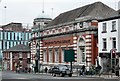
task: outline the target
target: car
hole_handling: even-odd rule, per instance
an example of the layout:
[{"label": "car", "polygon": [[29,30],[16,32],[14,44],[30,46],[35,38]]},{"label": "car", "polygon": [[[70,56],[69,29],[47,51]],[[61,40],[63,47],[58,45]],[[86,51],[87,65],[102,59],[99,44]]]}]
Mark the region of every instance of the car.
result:
[{"label": "car", "polygon": [[56,65],[58,66],[54,66],[54,68],[52,70],[53,76],[60,75],[58,76],[64,77],[65,75],[69,75],[67,76],[71,77],[73,72],[70,70],[70,68],[64,65]]},{"label": "car", "polygon": [[54,65],[52,68],[52,66],[48,69],[48,73],[53,74]]}]

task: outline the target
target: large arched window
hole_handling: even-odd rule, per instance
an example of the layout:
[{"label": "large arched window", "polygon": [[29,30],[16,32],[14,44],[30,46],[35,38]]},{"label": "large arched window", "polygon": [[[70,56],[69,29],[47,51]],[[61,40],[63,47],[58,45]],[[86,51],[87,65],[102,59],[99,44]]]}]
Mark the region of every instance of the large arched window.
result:
[{"label": "large arched window", "polygon": [[83,63],[85,63],[86,59],[85,46],[85,41],[83,37],[79,37],[77,44],[78,48],[77,46],[78,50],[77,48],[77,56],[78,62]]}]

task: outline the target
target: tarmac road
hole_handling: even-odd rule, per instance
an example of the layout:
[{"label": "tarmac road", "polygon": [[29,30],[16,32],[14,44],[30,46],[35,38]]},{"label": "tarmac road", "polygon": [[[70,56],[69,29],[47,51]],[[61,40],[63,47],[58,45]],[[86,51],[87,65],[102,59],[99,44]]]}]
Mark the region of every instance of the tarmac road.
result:
[{"label": "tarmac road", "polygon": [[110,78],[96,77],[88,77],[80,76],[66,77],[68,76],[64,77],[54,77],[50,75],[46,74],[32,74],[20,73],[20,74],[13,72],[7,71],[3,71],[2,74],[2,81],[120,81],[120,78]]}]

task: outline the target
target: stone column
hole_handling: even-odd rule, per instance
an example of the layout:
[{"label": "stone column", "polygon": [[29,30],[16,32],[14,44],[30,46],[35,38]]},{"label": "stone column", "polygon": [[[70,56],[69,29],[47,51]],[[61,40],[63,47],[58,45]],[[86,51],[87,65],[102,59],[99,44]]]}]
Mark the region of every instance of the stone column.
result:
[{"label": "stone column", "polygon": [[12,52],[10,52],[10,70],[13,70],[12,65],[13,67],[12,56]]}]

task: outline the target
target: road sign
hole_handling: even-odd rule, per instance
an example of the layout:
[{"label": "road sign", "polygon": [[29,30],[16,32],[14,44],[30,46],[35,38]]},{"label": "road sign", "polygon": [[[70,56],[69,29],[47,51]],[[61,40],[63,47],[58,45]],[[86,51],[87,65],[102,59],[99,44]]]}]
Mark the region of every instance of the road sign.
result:
[{"label": "road sign", "polygon": [[68,49],[70,50],[65,50],[64,53],[64,61],[67,62],[73,62],[75,57],[74,58],[75,54],[75,53],[73,49]]}]

